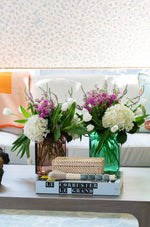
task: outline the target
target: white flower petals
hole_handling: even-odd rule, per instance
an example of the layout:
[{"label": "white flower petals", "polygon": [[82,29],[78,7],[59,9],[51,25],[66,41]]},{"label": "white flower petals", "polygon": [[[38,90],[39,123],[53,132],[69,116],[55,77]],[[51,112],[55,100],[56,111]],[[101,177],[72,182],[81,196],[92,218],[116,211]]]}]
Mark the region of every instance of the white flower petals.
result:
[{"label": "white flower petals", "polygon": [[12,114],[11,109],[7,108],[4,108],[3,111],[3,115],[8,116],[10,116]]},{"label": "white flower petals", "polygon": [[66,102],[62,104],[61,110],[63,111],[67,111],[68,107],[69,107],[67,102]]},{"label": "white flower petals", "polygon": [[94,125],[90,124],[87,126],[87,131],[92,131],[94,129]]},{"label": "white flower petals", "polygon": [[141,105],[144,106],[145,106],[147,102],[146,98],[142,98],[141,101]]},{"label": "white flower petals", "polygon": [[73,103],[74,102],[76,101],[72,98],[70,96],[68,99],[67,97],[67,102],[69,106],[70,107]]},{"label": "white flower petals", "polygon": [[48,126],[48,121],[45,119],[41,118],[37,115],[33,115],[33,116],[29,118],[25,125],[24,130],[25,137],[26,135],[31,141],[36,142],[36,141],[39,142],[43,141],[44,137],[48,132],[49,134],[49,130],[47,130]]},{"label": "white flower petals", "polygon": [[112,134],[113,133],[116,133],[118,129],[118,125],[114,125],[111,129]]},{"label": "white flower petals", "polygon": [[121,104],[116,104],[116,105],[109,107],[106,111],[102,119],[102,123],[103,127],[107,128],[111,128],[117,125],[119,130],[126,130],[127,132],[131,130],[132,129],[134,125],[133,122],[135,118],[135,116],[133,112],[127,107]]},{"label": "white flower petals", "polygon": [[88,113],[83,114],[83,121],[87,122],[91,120],[92,119],[92,115],[87,112]]}]

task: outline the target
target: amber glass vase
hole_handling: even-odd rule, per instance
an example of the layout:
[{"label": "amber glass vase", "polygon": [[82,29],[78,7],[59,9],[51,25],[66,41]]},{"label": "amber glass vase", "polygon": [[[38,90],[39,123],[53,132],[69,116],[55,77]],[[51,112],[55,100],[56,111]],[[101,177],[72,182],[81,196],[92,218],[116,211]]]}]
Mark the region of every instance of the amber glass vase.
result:
[{"label": "amber glass vase", "polygon": [[110,136],[106,139],[104,141],[103,145],[101,149],[96,151],[97,147],[102,136],[102,134],[99,135],[97,132],[94,132],[90,134],[89,139],[89,156],[92,157],[104,157],[104,172],[107,173],[114,173],[119,171],[120,165],[120,146],[116,139],[117,134],[116,133],[115,137]]},{"label": "amber glass vase", "polygon": [[46,175],[52,170],[52,160],[55,158],[59,156],[66,156],[66,140],[65,136],[62,135],[57,141],[55,141],[53,135],[49,134],[47,136],[42,142],[38,143],[35,144],[35,171],[39,176]]}]

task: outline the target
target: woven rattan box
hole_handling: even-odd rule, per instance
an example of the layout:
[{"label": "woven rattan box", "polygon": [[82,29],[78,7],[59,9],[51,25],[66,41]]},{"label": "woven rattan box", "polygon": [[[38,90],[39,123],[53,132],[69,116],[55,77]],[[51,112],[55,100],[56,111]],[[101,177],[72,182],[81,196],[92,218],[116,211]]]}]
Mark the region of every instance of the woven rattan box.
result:
[{"label": "woven rattan box", "polygon": [[104,172],[104,158],[95,158],[89,157],[91,158],[77,157],[58,157],[54,159],[53,158],[52,165],[52,170],[57,170],[65,173],[69,173],[86,174],[103,174]]}]

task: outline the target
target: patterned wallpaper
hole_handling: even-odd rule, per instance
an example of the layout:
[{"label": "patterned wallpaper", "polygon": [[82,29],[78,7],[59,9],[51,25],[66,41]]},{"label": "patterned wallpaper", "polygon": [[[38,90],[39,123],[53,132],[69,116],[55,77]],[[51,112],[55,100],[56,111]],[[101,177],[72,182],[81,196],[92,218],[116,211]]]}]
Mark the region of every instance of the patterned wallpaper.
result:
[{"label": "patterned wallpaper", "polygon": [[150,67],[150,0],[41,0],[0,0],[0,68],[7,67],[56,67]]}]

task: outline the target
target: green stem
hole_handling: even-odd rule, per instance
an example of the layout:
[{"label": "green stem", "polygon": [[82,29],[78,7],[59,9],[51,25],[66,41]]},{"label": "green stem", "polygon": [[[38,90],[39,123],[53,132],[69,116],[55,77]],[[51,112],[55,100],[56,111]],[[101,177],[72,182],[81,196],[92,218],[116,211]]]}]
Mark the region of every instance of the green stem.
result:
[{"label": "green stem", "polygon": [[12,115],[24,118],[24,116],[12,113],[10,114]]},{"label": "green stem", "polygon": [[101,149],[105,140],[106,139],[107,139],[110,133],[108,129],[103,132],[105,133],[103,133],[101,138],[96,149],[95,154],[96,155],[99,150],[99,153]]}]

